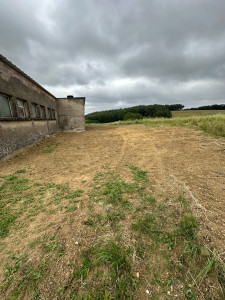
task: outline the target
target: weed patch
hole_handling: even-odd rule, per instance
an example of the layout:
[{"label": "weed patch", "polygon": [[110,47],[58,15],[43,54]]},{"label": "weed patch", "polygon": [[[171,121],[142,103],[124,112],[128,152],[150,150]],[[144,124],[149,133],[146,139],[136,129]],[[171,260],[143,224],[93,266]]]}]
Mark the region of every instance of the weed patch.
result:
[{"label": "weed patch", "polygon": [[146,214],[144,217],[140,217],[137,221],[137,222],[132,224],[132,229],[139,231],[146,234],[158,233],[159,231],[159,229],[156,223],[154,215],[150,214]]},{"label": "weed patch", "polygon": [[[29,289],[29,294],[31,299],[35,299],[39,297],[39,282],[42,277],[45,270],[45,262],[41,261],[37,266],[31,266],[28,261],[28,257],[26,253],[21,254],[23,255],[15,254],[12,257],[13,264],[5,264],[4,269],[5,279],[3,283],[1,284],[0,289],[3,290],[7,290],[8,299],[16,299],[23,293],[25,289]],[[13,288],[10,288],[10,285],[13,281]]]},{"label": "weed patch", "polygon": [[53,204],[57,207],[59,203],[64,203],[61,209],[67,212],[73,212],[76,208],[77,198],[81,197],[83,192],[82,190],[78,189],[74,191],[70,190],[68,186],[54,183],[43,183],[19,177],[20,174],[25,172],[17,172],[17,175],[13,174],[6,176],[0,176],[3,180],[0,187],[0,236],[5,237],[10,234],[10,228],[15,227],[15,223],[18,218],[24,215],[29,219],[36,216],[41,212],[48,212],[47,205],[42,202],[47,192],[51,191],[51,196],[48,204]]},{"label": "weed patch", "polygon": [[50,153],[56,149],[58,147],[59,143],[60,142],[55,142],[57,143],[52,143],[47,146],[47,148],[42,150],[43,153]]},{"label": "weed patch", "polygon": [[14,222],[16,218],[16,216],[12,214],[10,208],[5,206],[1,204],[0,207],[0,236],[2,237],[6,237],[9,233],[9,228]]},{"label": "weed patch", "polygon": [[[73,286],[72,295],[76,295],[75,299],[132,299],[132,294],[136,287],[136,284],[131,272],[131,264],[130,249],[127,249],[120,243],[110,240],[104,245],[96,244],[83,252],[82,257],[83,257],[81,267],[75,267],[73,272],[68,280],[60,291],[61,295],[65,295],[70,286]],[[84,292],[80,292],[76,282],[81,280],[86,288]],[[98,281],[94,281],[89,285],[89,280],[94,278],[98,279]]]}]

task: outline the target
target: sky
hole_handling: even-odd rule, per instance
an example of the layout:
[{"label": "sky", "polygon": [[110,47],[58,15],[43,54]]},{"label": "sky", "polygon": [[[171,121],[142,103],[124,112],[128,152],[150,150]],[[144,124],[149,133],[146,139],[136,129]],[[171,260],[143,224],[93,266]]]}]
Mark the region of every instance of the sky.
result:
[{"label": "sky", "polygon": [[187,108],[215,104],[225,103],[225,0],[37,0],[0,0],[0,53],[6,57],[50,92],[57,97],[65,97],[70,94],[79,97],[86,97],[86,113],[97,111],[140,105],[181,103]]}]

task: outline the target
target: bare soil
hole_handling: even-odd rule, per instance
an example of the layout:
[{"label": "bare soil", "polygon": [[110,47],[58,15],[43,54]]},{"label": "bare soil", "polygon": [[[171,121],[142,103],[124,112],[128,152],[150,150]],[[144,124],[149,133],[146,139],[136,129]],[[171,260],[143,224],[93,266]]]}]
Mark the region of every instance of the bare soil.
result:
[{"label": "bare soil", "polygon": [[[174,198],[180,193],[184,193],[200,223],[200,232],[205,243],[212,249],[216,249],[218,253],[224,252],[225,246],[225,139],[215,139],[200,132],[187,128],[166,127],[154,128],[141,125],[117,126],[87,126],[87,131],[78,133],[73,132],[61,133],[38,142],[34,145],[25,149],[17,155],[0,164],[0,175],[7,175],[22,169],[28,170],[23,176],[30,179],[39,179],[44,182],[53,182],[63,184],[68,184],[70,188],[88,190],[93,182],[94,173],[104,165],[109,165],[112,170],[127,176],[124,165],[128,163],[137,165],[140,169],[147,170],[150,178],[155,182],[155,187],[159,197],[162,193],[167,196],[169,201]],[[3,264],[7,259],[7,251],[12,247],[18,250],[25,249],[28,242],[35,238],[37,228],[45,228],[46,233],[48,226],[52,223],[58,239],[65,243],[68,255],[64,258],[63,267],[60,261],[56,262],[55,271],[51,272],[47,285],[43,285],[42,289],[43,299],[56,299],[52,291],[59,281],[63,281],[71,273],[70,260],[75,254],[78,260],[80,251],[77,247],[78,242],[84,245],[95,240],[95,231],[86,227],[82,223],[85,218],[88,193],[84,193],[82,200],[78,205],[78,210],[72,213],[75,220],[73,224],[65,223],[63,214],[49,215],[39,214],[36,219],[27,229],[26,235],[18,237],[16,231],[6,238],[3,245],[1,269]],[[58,147],[50,153],[41,152],[51,143],[59,143]],[[34,261],[38,254],[35,249],[29,255]],[[63,278],[58,278],[60,269]]]}]

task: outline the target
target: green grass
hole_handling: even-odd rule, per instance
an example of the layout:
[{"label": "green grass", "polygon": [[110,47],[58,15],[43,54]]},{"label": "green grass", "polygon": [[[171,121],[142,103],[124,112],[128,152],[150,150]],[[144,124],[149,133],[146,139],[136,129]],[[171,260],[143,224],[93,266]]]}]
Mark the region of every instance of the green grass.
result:
[{"label": "green grass", "polygon": [[58,147],[59,143],[60,142],[55,142],[57,143],[52,143],[47,146],[47,148],[42,150],[43,153],[50,153],[56,149]]},{"label": "green grass", "polygon": [[4,271],[5,279],[4,283],[0,287],[0,289],[7,289],[13,282],[14,287],[10,294],[10,297],[6,299],[14,300],[18,298],[22,293],[25,289],[29,289],[30,299],[39,299],[39,283],[45,271],[45,262],[41,261],[36,267],[30,265],[28,257],[26,253],[20,255],[16,253],[12,257],[12,264],[4,264]]},{"label": "green grass", "polygon": [[[60,210],[65,212],[73,212],[76,208],[77,198],[81,197],[83,192],[82,189],[72,190],[66,185],[51,183],[45,183],[20,177],[25,172],[16,172],[17,175],[13,174],[6,176],[0,176],[3,182],[0,186],[0,237],[4,238],[10,234],[10,228],[18,226],[19,222],[16,226],[18,217],[25,216],[27,217],[27,222],[31,220],[31,218],[37,216],[41,212],[50,212],[47,207],[52,204],[55,206],[56,210]],[[43,202],[43,201],[48,191],[52,194],[47,204]],[[60,208],[59,206],[60,202],[64,204]]]},{"label": "green grass", "polygon": [[15,215],[11,213],[11,209],[9,207],[5,207],[3,203],[1,203],[0,206],[0,236],[2,237],[6,237],[9,233],[9,229],[12,224],[13,224],[16,218],[16,216]]},{"label": "green grass", "polygon": [[[198,219],[193,215],[189,201],[185,198],[185,194],[181,194],[174,199],[168,199],[168,195],[161,194],[159,200],[152,181],[146,171],[132,164],[126,164],[126,178],[112,171],[109,166],[95,172],[94,180],[89,192],[90,197],[86,207],[86,218],[75,226],[84,226],[81,231],[85,236],[71,248],[71,243],[67,248],[66,229],[71,232],[71,224],[77,214],[71,214],[76,208],[77,199],[83,195],[83,190],[72,190],[66,185],[29,180],[25,178],[23,172],[6,176],[1,176],[0,197],[2,208],[3,220],[10,220],[2,225],[2,242],[11,234],[11,230],[19,230],[19,215],[31,216],[35,219],[36,213],[49,213],[48,206],[54,206],[57,213],[64,213],[67,226],[63,226],[63,234],[58,231],[57,214],[54,223],[49,224],[45,230],[35,229],[36,237],[29,241],[26,249],[28,254],[9,251],[10,256],[3,269],[4,279],[1,283],[0,294],[9,299],[26,298],[35,299],[45,296],[40,294],[53,267],[57,278],[57,288],[52,292],[55,298],[85,300],[109,300],[149,298],[154,299],[175,299],[176,294],[182,299],[199,299],[203,294],[205,299],[224,299],[225,293],[225,264],[221,257],[215,250],[211,250],[205,245],[200,233]],[[29,251],[39,253],[37,259],[29,260]],[[62,271],[64,267],[67,271],[63,274],[61,279],[57,269]],[[26,235],[25,227],[18,233]],[[48,192],[48,202],[44,200]],[[10,215],[16,217],[11,220]],[[214,289],[207,289],[212,285]]]},{"label": "green grass", "polygon": [[135,181],[139,183],[142,182],[147,182],[148,180],[148,176],[147,178],[148,173],[147,171],[139,169],[138,167],[132,164],[128,164],[125,166],[128,166],[130,168],[131,172],[133,175]]},{"label": "green grass", "polygon": [[148,126],[185,126],[194,128],[202,131],[215,137],[225,137],[225,114],[219,113],[218,114],[206,115],[197,115],[193,116],[193,115],[186,117],[177,117],[179,116],[169,119],[160,118],[150,119],[146,119],[130,121],[121,121],[112,123],[110,124],[117,125],[123,125],[142,124]]},{"label": "green grass", "polygon": [[[71,299],[132,299],[132,294],[136,287],[135,280],[131,272],[131,252],[129,248],[126,249],[122,243],[109,240],[107,243],[103,244],[98,243],[90,247],[82,253],[82,262],[80,266],[75,266],[72,274],[64,284],[60,291],[61,296],[65,295],[66,291],[71,289],[70,294]],[[78,283],[81,279],[86,287],[84,291],[79,291],[79,287]],[[104,268],[104,273],[101,273],[97,270]],[[91,279],[92,284],[89,283]],[[96,281],[92,278],[97,279]]]},{"label": "green grass", "polygon": [[106,212],[105,220],[110,223],[110,224],[112,227],[117,226],[117,225],[121,220],[125,219],[125,213],[121,210],[116,210],[116,211],[112,209],[111,209]]},{"label": "green grass", "polygon": [[159,231],[159,229],[157,225],[155,220],[155,216],[152,214],[146,214],[146,215],[139,217],[136,223],[133,223],[131,227],[132,227],[132,229],[139,231],[143,233],[152,235],[154,233],[158,233]]},{"label": "green grass", "polygon": [[91,192],[90,197],[96,202],[103,201],[107,204],[120,205],[126,207],[130,205],[128,200],[122,196],[126,193],[128,194],[133,192],[135,190],[140,187],[137,182],[133,183],[127,183],[123,180],[122,180],[118,174],[113,174],[109,171],[108,171],[104,173],[100,172],[95,173],[94,182],[95,182],[94,187],[94,188]]},{"label": "green grass", "polygon": [[21,169],[19,170],[18,170],[14,173],[19,174],[26,173],[26,169]]},{"label": "green grass", "polygon": [[[146,171],[141,169],[134,165],[127,164],[133,177],[133,182],[128,183],[117,174],[113,174],[110,170],[95,173],[95,179],[94,190],[98,192],[96,198],[106,205],[113,205],[102,216],[97,214],[98,218],[94,218],[95,215],[93,206],[91,206],[90,217],[85,225],[98,226],[99,235],[111,231],[121,234],[119,239],[120,245],[124,245],[123,234],[128,231],[128,225],[131,231],[134,242],[130,242],[123,251],[129,257],[133,253],[142,260],[139,267],[143,274],[144,279],[132,278],[132,285],[128,280],[127,284],[132,286],[130,294],[125,296],[129,299],[135,298],[136,292],[142,286],[144,282],[148,282],[153,292],[152,299],[158,299],[163,296],[167,299],[173,299],[173,296],[168,296],[168,291],[178,283],[183,286],[181,298],[186,299],[195,299],[199,294],[198,289],[208,282],[213,282],[220,285],[218,299],[222,299],[224,295],[221,289],[225,282],[225,271],[224,263],[218,260],[218,255],[214,256],[206,250],[205,246],[198,234],[199,233],[198,222],[191,212],[190,205],[183,194],[173,201],[174,205],[173,208],[164,201],[158,201],[152,191],[152,183],[149,179]],[[115,245],[116,241],[110,240],[110,245],[103,246],[99,260],[115,266],[115,270],[121,270],[126,263],[117,261],[119,257],[123,260],[123,254],[111,254],[112,249],[116,250]],[[99,278],[99,282],[107,288],[107,296],[112,297],[109,299],[125,299],[123,293],[128,287],[122,284],[117,291],[115,283],[113,290],[108,281],[106,285],[105,278]],[[100,290],[91,284],[82,296],[74,299],[104,299],[106,290],[102,289],[101,298],[96,298],[96,290]],[[96,263],[96,257],[94,256],[89,260],[88,269],[85,269],[85,279],[90,282],[89,273],[100,268]],[[126,208],[122,205],[124,199],[129,199],[130,206]],[[130,259],[128,269],[131,275],[134,267]],[[118,281],[118,274],[114,273],[117,278],[114,282]],[[107,275],[111,280],[113,275]],[[166,277],[162,274],[170,274]],[[92,200],[97,200],[93,196]],[[106,227],[108,223],[111,227]],[[186,275],[190,273],[192,277]],[[134,204],[131,199],[135,200]]]}]

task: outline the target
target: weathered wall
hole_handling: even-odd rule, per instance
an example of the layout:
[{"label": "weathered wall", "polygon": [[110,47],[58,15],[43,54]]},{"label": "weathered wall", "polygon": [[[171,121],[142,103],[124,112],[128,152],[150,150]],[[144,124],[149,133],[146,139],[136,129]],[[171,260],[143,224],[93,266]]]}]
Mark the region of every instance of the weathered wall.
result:
[{"label": "weathered wall", "polygon": [[[14,113],[14,117],[17,117],[16,98],[19,98],[27,101],[30,109],[31,118],[32,116],[32,112],[30,107],[32,102],[48,107],[52,109],[56,109],[56,103],[54,98],[37,87],[35,89],[35,87],[34,83],[30,82],[30,86],[24,83],[28,83],[25,77],[24,80],[21,80],[20,76],[14,77],[13,75],[9,77],[9,74],[6,78],[5,74],[1,68],[1,63],[0,66],[0,72],[2,75],[0,79],[0,93],[4,94],[10,97],[10,101],[13,107],[12,106]],[[11,73],[13,74],[13,70]]]},{"label": "weathered wall", "polygon": [[59,124],[59,128],[64,131],[70,131],[75,130],[80,131],[85,130],[85,121],[84,114],[85,98],[83,97],[81,98],[59,98],[56,100],[57,106],[58,120]]},{"label": "weathered wall", "polygon": [[41,121],[41,120],[36,121],[10,121],[0,122],[0,159],[17,149],[31,144],[39,139],[43,138],[48,135],[56,132],[58,127],[56,120]]},{"label": "weathered wall", "polygon": [[[19,148],[30,144],[37,140],[49,135],[56,133],[58,130],[58,126],[56,108],[56,98],[12,64],[4,58],[0,57],[0,94],[4,95],[8,97],[12,113],[12,116],[8,118],[0,118],[0,159]],[[18,111],[17,99],[21,99],[25,101],[28,107],[29,117],[20,118]],[[32,112],[31,103],[34,103],[45,108],[46,116],[42,119],[34,116]],[[55,111],[56,118],[49,117],[48,112],[49,108]]]},{"label": "weathered wall", "polygon": [[[15,85],[11,86],[10,79],[15,78],[19,80],[15,82],[19,82],[24,85],[22,86],[27,86],[30,90],[28,91],[33,90],[39,93],[40,94],[46,93],[48,98],[49,98],[54,101],[55,101],[55,97],[49,93],[49,92],[44,89],[27,75],[26,74],[27,77],[24,76],[22,71],[20,72],[8,64],[9,63],[12,65],[9,61],[8,63],[3,60],[2,61],[0,56],[0,79],[4,80],[4,81],[11,92],[13,94],[18,91],[15,90]],[[18,96],[18,94],[15,95]]]}]

